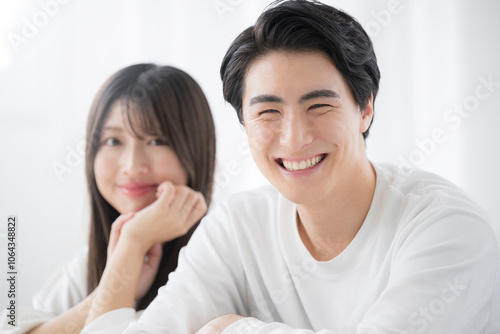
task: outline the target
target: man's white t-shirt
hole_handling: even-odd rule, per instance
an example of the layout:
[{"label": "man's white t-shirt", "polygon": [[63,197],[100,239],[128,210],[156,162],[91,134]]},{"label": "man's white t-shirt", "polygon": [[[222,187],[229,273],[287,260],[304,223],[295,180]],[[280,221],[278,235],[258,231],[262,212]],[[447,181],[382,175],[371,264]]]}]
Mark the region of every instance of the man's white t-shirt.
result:
[{"label": "man's white t-shirt", "polygon": [[[159,289],[159,294],[137,322],[131,324],[125,333],[193,333],[214,318],[226,314],[238,314],[248,317],[230,326],[223,333],[307,333],[336,334],[387,333],[488,333],[500,333],[494,323],[500,316],[491,312],[495,284],[499,263],[499,247],[493,230],[481,210],[457,187],[432,173],[417,171],[403,176],[395,166],[374,164],[377,175],[375,194],[366,219],[353,241],[340,255],[329,261],[315,261],[302,242],[297,227],[295,205],[282,196],[274,188],[264,188],[234,196],[214,208],[202,223],[180,256],[178,269],[170,275],[169,284]],[[110,321],[121,321],[119,309],[109,316]]]}]

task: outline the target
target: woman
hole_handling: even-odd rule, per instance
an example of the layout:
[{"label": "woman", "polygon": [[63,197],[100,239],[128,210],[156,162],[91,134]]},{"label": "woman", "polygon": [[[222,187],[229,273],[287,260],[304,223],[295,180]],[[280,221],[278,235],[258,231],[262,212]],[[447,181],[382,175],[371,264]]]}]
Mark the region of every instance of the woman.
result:
[{"label": "woman", "polygon": [[[86,173],[90,203],[90,229],[88,249],[80,254],[56,276],[34,301],[35,309],[20,315],[17,332],[44,333],[54,332],[77,333],[82,329],[89,312],[103,304],[101,299],[95,300],[97,288],[116,247],[120,247],[122,229],[136,229],[139,242],[146,244],[153,238],[155,242],[139,249],[143,264],[135,278],[128,275],[117,277],[126,283],[120,289],[121,294],[133,296],[134,310],[144,310],[154,298],[159,287],[167,282],[169,273],[176,269],[179,250],[186,244],[210,202],[215,161],[215,129],[209,106],[200,86],[185,72],[169,66],[160,67],[152,64],[136,64],[120,70],[105,83],[97,95],[91,108],[87,124]],[[6,323],[3,328],[10,329]]]}]

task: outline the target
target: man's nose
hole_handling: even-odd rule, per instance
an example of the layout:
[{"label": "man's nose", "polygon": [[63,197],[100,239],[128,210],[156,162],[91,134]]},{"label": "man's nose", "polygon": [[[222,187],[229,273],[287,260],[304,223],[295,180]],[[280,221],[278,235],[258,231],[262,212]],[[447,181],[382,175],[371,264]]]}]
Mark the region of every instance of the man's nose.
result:
[{"label": "man's nose", "polygon": [[296,152],[304,150],[313,140],[314,136],[312,126],[307,116],[304,112],[293,112],[285,116],[282,122],[281,128],[280,139],[280,144],[285,147],[292,152]]}]

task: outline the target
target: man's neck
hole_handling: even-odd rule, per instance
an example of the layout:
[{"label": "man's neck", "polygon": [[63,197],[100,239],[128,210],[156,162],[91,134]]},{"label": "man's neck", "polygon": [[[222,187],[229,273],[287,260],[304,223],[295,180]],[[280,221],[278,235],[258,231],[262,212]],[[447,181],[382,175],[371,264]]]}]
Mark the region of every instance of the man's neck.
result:
[{"label": "man's neck", "polygon": [[304,244],[314,258],[320,261],[328,261],[340,254],[352,241],[361,227],[368,213],[375,190],[376,174],[370,162],[366,159],[366,163],[359,164],[356,170],[352,170],[342,183],[337,186],[323,201],[311,204],[297,205],[297,220],[299,233]]}]

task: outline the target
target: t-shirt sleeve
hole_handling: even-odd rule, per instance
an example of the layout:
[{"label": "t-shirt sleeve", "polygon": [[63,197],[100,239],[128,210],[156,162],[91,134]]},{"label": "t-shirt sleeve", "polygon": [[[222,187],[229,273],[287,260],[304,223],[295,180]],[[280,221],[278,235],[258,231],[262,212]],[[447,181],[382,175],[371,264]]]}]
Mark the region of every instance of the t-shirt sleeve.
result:
[{"label": "t-shirt sleeve", "polygon": [[24,333],[64,312],[81,301],[86,297],[86,279],[88,251],[86,247],[76,254],[74,258],[56,272],[48,282],[44,286],[41,291],[34,296],[31,308],[22,307],[18,308],[16,317],[17,325],[13,327],[9,322],[10,318],[7,315],[6,310],[2,313],[0,321],[0,333],[17,334]]},{"label": "t-shirt sleeve", "polygon": [[213,319],[224,314],[235,314],[244,312],[240,294],[241,289],[236,285],[241,283],[245,280],[236,252],[234,232],[231,227],[231,219],[226,209],[219,204],[203,219],[186,247],[181,250],[177,270],[170,274],[168,284],[159,289],[158,295],[148,307],[138,321],[131,324],[125,333],[194,333]]}]

